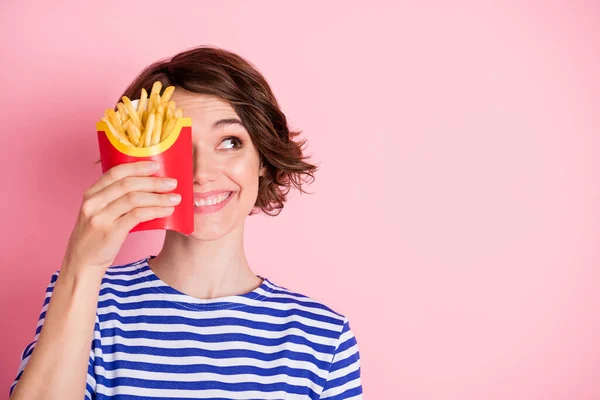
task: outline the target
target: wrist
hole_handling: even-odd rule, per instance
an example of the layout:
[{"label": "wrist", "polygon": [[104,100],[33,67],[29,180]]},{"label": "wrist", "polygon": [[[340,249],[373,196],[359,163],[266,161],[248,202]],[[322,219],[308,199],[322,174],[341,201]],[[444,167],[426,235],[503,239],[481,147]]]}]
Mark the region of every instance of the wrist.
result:
[{"label": "wrist", "polygon": [[89,286],[91,285],[99,287],[105,274],[104,269],[96,267],[77,265],[67,263],[63,263],[62,268],[61,266],[59,277],[62,277],[73,284]]}]

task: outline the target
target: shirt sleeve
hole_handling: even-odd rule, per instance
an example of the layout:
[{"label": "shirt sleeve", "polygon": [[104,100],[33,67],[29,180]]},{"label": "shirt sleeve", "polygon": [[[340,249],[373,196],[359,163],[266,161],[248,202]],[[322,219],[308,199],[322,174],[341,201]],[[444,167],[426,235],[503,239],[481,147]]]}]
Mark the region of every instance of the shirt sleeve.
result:
[{"label": "shirt sleeve", "polygon": [[347,319],[344,319],[343,326],[325,384],[320,399],[330,399],[334,400],[349,399],[362,399],[362,388],[360,372],[360,357],[358,345],[355,337]]},{"label": "shirt sleeve", "polygon": [[[19,366],[16,378],[10,388],[10,394],[11,396],[24,371],[24,370],[33,352],[39,338],[43,325],[54,287],[59,275],[59,270],[53,274],[50,282],[46,289],[46,293],[40,316],[39,316],[33,341],[26,346],[22,352],[20,366]],[[94,352],[94,344],[97,340],[93,340],[88,365],[88,371],[86,381],[86,388],[84,400],[95,400],[95,390],[96,382],[94,368],[94,363],[95,359]],[[95,330],[99,331],[99,322],[97,314],[96,317]],[[96,337],[96,332],[93,336]]]}]

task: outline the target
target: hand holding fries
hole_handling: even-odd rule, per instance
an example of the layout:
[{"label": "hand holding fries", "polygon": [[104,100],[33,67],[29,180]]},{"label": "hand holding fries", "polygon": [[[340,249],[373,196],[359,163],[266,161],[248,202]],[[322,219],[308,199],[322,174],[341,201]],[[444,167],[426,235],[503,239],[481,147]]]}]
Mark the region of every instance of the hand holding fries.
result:
[{"label": "hand holding fries", "polygon": [[75,273],[91,268],[97,270],[103,274],[117,256],[130,230],[140,223],[169,216],[174,213],[174,208],[181,200],[179,193],[172,193],[179,182],[172,179],[154,176],[160,165],[152,161],[141,161],[116,165],[102,175],[95,183],[84,192],[82,205],[66,251],[64,265],[76,269]]},{"label": "hand holding fries", "polygon": [[[112,169],[119,171],[122,165],[134,164],[140,161],[148,161],[152,160],[160,165],[160,175],[177,179],[182,184],[177,186],[175,193],[181,195],[181,202],[171,214],[155,214],[155,218],[133,221],[128,226],[129,232],[160,229],[171,230],[187,235],[191,234],[194,230],[193,185],[193,162],[192,123],[191,118],[184,118],[182,111],[171,98],[176,88],[172,85],[163,89],[161,82],[151,82],[141,90],[139,99],[131,100],[125,95],[114,109],[107,109],[101,121],[96,123],[98,142],[103,172],[106,173]],[[151,88],[147,91],[149,84]]]},{"label": "hand holding fries", "polygon": [[137,109],[126,95],[122,97],[123,102],[117,104],[117,113],[112,109],[107,109],[104,116],[101,120],[106,123],[109,131],[118,141],[128,146],[141,148],[153,146],[160,143],[169,137],[175,127],[177,119],[183,117],[182,110],[176,108],[175,102],[170,100],[175,89],[174,85],[165,88],[161,97],[160,93],[163,86],[160,81],[155,81],[149,95],[146,90],[142,89],[140,98],[137,104]]}]

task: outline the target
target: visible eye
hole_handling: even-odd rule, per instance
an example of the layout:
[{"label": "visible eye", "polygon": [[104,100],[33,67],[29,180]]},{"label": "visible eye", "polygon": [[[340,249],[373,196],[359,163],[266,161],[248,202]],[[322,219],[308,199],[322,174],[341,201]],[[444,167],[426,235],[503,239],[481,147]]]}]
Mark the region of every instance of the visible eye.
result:
[{"label": "visible eye", "polygon": [[231,137],[226,137],[221,143],[221,144],[226,143],[231,143],[230,145],[226,146],[226,149],[236,149],[242,147],[243,144],[241,139],[237,137],[233,136],[229,136]]}]

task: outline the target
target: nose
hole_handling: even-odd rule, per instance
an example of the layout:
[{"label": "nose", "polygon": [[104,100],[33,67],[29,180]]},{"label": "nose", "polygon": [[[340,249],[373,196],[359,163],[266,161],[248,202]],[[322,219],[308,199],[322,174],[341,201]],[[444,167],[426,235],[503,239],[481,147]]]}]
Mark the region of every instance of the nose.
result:
[{"label": "nose", "polygon": [[214,160],[213,154],[209,151],[203,150],[198,146],[194,146],[193,151],[194,179],[195,183],[199,185],[204,185],[207,183],[215,180],[216,174],[218,169],[216,160]]}]

